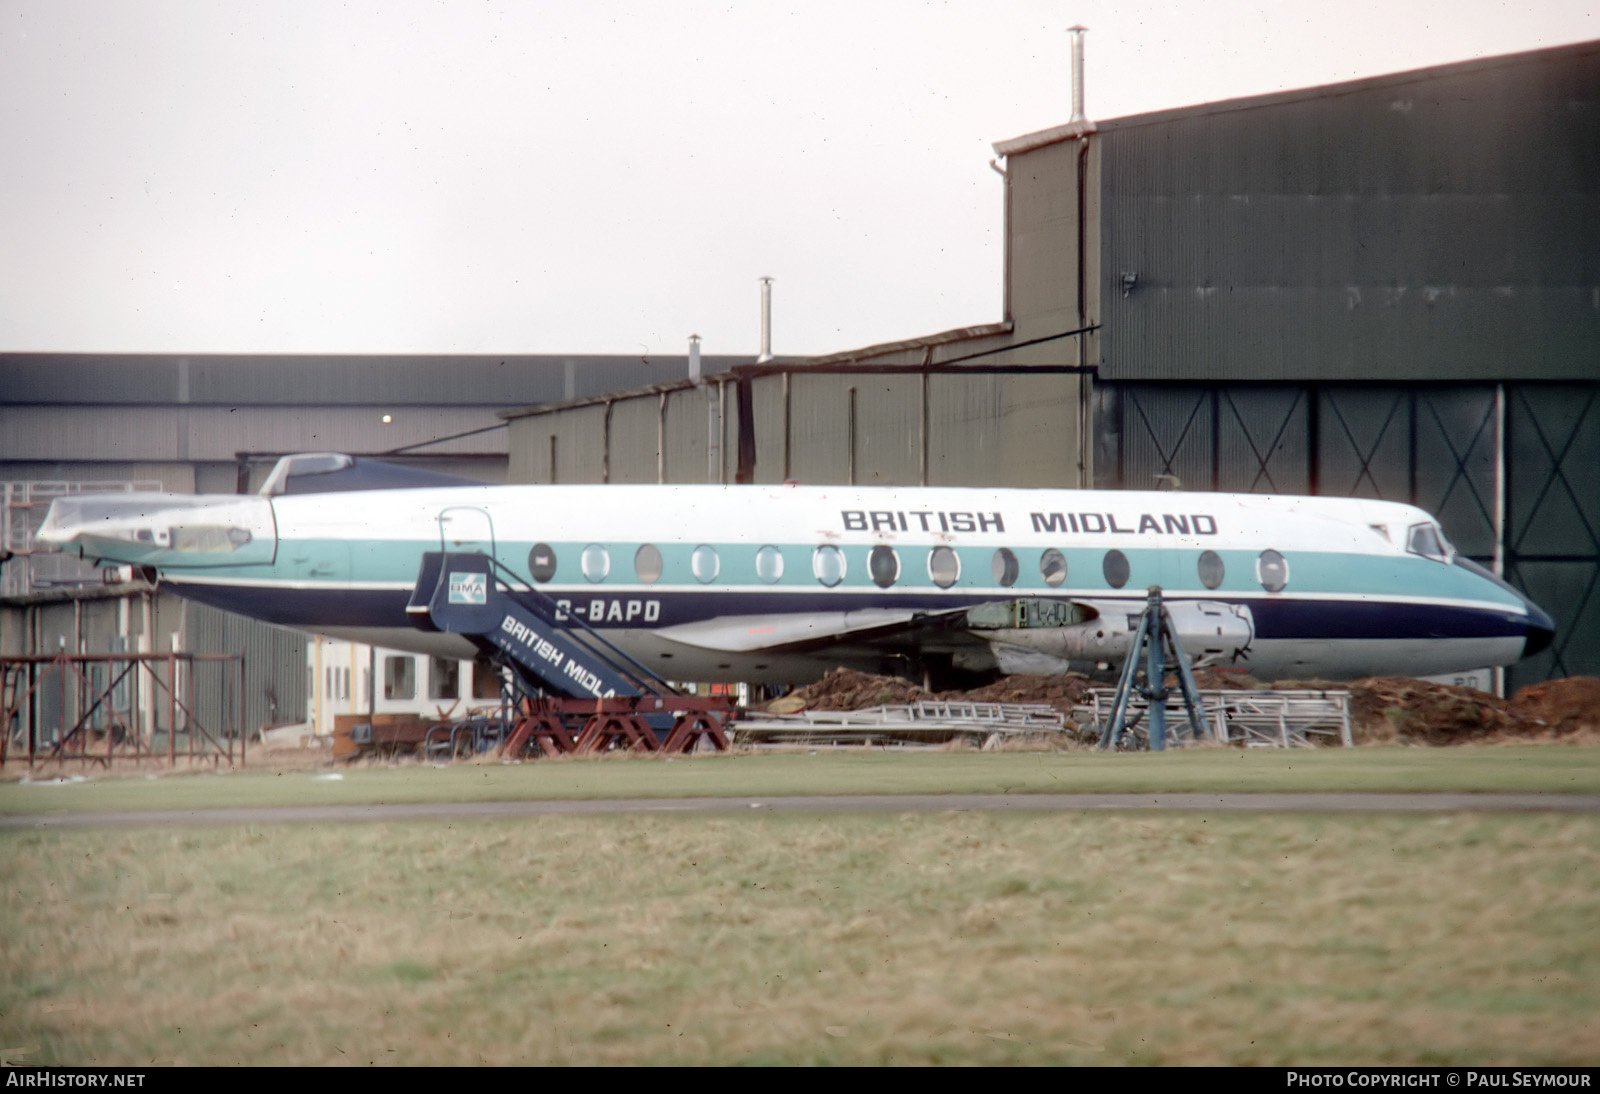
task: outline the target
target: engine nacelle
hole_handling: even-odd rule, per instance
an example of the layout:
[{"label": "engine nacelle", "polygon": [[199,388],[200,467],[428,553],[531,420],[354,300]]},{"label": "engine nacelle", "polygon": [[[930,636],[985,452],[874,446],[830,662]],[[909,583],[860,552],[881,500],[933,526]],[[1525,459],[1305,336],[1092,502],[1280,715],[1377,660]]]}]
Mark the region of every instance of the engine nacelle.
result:
[{"label": "engine nacelle", "polygon": [[[1130,611],[1128,602],[1052,601],[1026,599],[981,606],[968,612],[968,629],[988,642],[1002,671],[1065,671],[1069,663],[1122,661],[1129,652],[1141,611]],[[1198,667],[1230,663],[1246,653],[1254,637],[1253,619],[1247,606],[1211,601],[1179,601],[1165,603],[1185,652]],[[1060,668],[1050,668],[1051,662],[1060,662]]]}]

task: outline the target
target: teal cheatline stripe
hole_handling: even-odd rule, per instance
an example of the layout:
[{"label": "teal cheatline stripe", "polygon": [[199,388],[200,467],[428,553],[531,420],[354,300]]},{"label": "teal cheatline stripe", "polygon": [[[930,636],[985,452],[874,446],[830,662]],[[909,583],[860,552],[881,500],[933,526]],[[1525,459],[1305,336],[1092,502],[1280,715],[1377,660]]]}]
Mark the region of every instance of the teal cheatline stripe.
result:
[{"label": "teal cheatline stripe", "polygon": [[[1200,549],[1127,548],[1128,579],[1119,589],[1106,581],[1103,549],[1057,547],[1068,563],[1065,582],[1059,587],[1048,585],[1040,569],[1045,547],[1010,548],[1017,561],[1017,580],[1009,588],[998,587],[994,574],[995,547],[960,546],[953,549],[960,566],[952,590],[988,590],[998,596],[1141,595],[1150,584],[1191,597],[1257,595],[1263,591],[1256,575],[1257,551],[1220,550],[1225,575],[1216,590],[1207,589],[1198,578]],[[1415,556],[1388,556],[1327,552],[1287,552],[1289,577],[1287,594],[1488,600],[1520,611],[1521,603],[1509,592],[1486,584],[1464,569]],[[211,567],[209,576],[301,581],[410,583],[415,581],[421,553],[438,547],[433,541],[281,540],[274,566]],[[661,575],[655,585],[691,587],[705,583],[721,588],[821,589],[813,568],[816,544],[772,544],[783,556],[783,575],[775,582],[762,581],[755,566],[760,543],[654,543],[661,557]],[[604,582],[591,583],[582,575],[581,556],[588,542],[551,542],[558,566],[548,584],[557,586],[643,588],[634,568],[640,542],[606,542],[610,568]],[[895,588],[937,590],[928,570],[933,547],[893,545],[900,562]],[[845,576],[834,588],[859,591],[875,589],[868,563],[871,544],[838,545],[845,562]],[[496,557],[520,576],[529,577],[529,543],[502,543]],[[716,573],[713,582],[701,582],[694,567],[695,550],[703,545],[716,553]]]}]

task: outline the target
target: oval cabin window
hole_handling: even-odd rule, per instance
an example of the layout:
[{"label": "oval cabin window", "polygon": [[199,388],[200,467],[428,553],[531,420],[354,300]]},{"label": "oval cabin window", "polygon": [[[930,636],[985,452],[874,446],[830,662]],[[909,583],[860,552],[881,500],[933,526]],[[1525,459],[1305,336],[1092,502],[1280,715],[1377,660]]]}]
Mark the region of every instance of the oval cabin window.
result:
[{"label": "oval cabin window", "polygon": [[596,544],[591,544],[584,549],[581,558],[581,569],[586,579],[593,583],[601,582],[606,578],[609,572],[609,554],[603,546]]},{"label": "oval cabin window", "polygon": [[830,588],[839,585],[845,574],[845,560],[840,550],[830,544],[816,548],[813,557],[813,572],[818,581],[825,586]]},{"label": "oval cabin window", "polygon": [[660,579],[663,569],[662,556],[658,548],[649,544],[639,546],[635,556],[635,568],[638,579],[644,584],[653,584]]},{"label": "oval cabin window", "polygon": [[1055,588],[1061,586],[1067,577],[1067,560],[1061,551],[1053,548],[1044,551],[1040,558],[1040,568],[1041,576],[1048,587]]},{"label": "oval cabin window", "polygon": [[934,584],[941,588],[951,588],[959,578],[960,572],[959,559],[954,550],[946,546],[938,546],[930,552],[928,563],[928,573]]},{"label": "oval cabin window", "polygon": [[557,567],[557,556],[549,544],[537,543],[531,549],[529,555],[529,568],[533,580],[538,583],[549,582],[554,577]]},{"label": "oval cabin window", "polygon": [[691,558],[691,567],[696,579],[702,583],[709,583],[717,578],[720,567],[719,557],[715,549],[708,545],[699,545],[693,552]]},{"label": "oval cabin window", "polygon": [[874,547],[869,555],[868,562],[869,572],[875,584],[883,588],[891,587],[899,576],[900,568],[898,557],[892,547],[880,544]]},{"label": "oval cabin window", "polygon": [[1103,560],[1103,572],[1106,582],[1113,588],[1120,589],[1128,583],[1131,571],[1129,561],[1122,551],[1114,549],[1107,552]]},{"label": "oval cabin window", "polygon": [[999,585],[1006,587],[1012,587],[1020,576],[1020,569],[1018,561],[1014,553],[1009,549],[1003,547],[996,550],[992,558],[991,565],[993,579]]},{"label": "oval cabin window", "polygon": [[784,571],[783,556],[779,549],[771,545],[765,545],[758,550],[755,563],[757,576],[765,583],[775,583],[781,579]]},{"label": "oval cabin window", "polygon": [[1199,579],[1205,588],[1215,590],[1222,584],[1225,576],[1225,568],[1222,558],[1214,551],[1206,550],[1199,557],[1197,568]]},{"label": "oval cabin window", "polygon": [[1286,588],[1289,578],[1289,569],[1287,560],[1277,550],[1267,549],[1261,553],[1256,562],[1256,576],[1263,588],[1270,592],[1279,592]]}]

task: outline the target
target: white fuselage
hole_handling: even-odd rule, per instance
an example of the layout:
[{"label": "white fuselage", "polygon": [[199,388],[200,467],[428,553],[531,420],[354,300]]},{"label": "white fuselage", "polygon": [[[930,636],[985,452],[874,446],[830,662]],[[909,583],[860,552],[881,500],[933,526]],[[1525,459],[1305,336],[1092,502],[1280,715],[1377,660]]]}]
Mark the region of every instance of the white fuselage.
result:
[{"label": "white fuselage", "polygon": [[[933,488],[619,485],[446,487],[258,497],[121,496],[99,507],[83,497],[53,510],[42,538],[95,557],[154,567],[181,594],[274,623],[393,648],[458,656],[465,640],[413,630],[404,612],[424,551],[482,550],[666,678],[685,680],[804,680],[840,663],[906,672],[931,657],[965,668],[1050,670],[1119,659],[1148,586],[1161,586],[1194,655],[1264,677],[1348,677],[1382,672],[1427,675],[1509,663],[1549,639],[1550,619],[1515,591],[1454,556],[1431,517],[1410,505],[1366,500],[1196,493]],[[934,625],[965,609],[973,620],[953,628]]]}]

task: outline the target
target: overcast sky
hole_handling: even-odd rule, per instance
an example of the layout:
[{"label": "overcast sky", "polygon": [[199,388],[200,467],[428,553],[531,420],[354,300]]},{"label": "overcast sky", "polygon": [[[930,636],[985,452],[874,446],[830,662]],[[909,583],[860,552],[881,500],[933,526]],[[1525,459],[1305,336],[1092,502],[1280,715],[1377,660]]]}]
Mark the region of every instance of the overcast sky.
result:
[{"label": "overcast sky", "polygon": [[754,353],[759,346],[759,275],[774,276],[774,352],[822,354],[1001,318],[1001,180],[990,170],[991,143],[1065,122],[1070,115],[1069,25],[1087,24],[1087,112],[1097,120],[1600,38],[1600,0],[1341,0],[1262,2],[807,0],[797,3],[441,0],[0,0],[0,350],[121,352],[674,353],[697,331],[708,353]]}]

